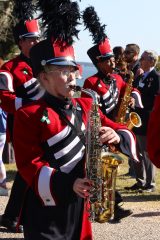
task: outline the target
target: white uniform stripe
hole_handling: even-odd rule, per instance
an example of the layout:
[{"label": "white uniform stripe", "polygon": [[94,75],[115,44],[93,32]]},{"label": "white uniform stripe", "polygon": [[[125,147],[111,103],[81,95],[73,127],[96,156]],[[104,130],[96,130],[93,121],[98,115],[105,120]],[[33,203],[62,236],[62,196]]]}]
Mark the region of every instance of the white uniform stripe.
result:
[{"label": "white uniform stripe", "polygon": [[44,95],[45,91],[45,89],[44,91],[43,89],[39,91],[38,94],[34,95],[36,96],[29,98],[33,100],[38,100],[39,99]]},{"label": "white uniform stripe", "polygon": [[35,78],[33,78],[28,81],[24,83],[24,87],[26,88],[31,85],[38,80]]},{"label": "white uniform stripe", "polygon": [[38,84],[34,86],[35,87],[30,90],[28,91],[27,92],[28,95],[34,92],[35,90],[36,92],[36,89],[40,87],[40,86],[39,82]]},{"label": "white uniform stripe", "polygon": [[131,96],[133,94],[134,95],[135,94],[138,100],[139,106],[142,108],[144,108],[141,98],[139,93],[135,91],[132,91],[132,92]]},{"label": "white uniform stripe", "polygon": [[137,156],[136,147],[135,141],[133,136],[131,132],[129,130],[125,129],[121,129],[116,132],[124,132],[128,134],[131,142],[131,152],[134,159],[135,160],[138,162],[139,162],[139,160]]},{"label": "white uniform stripe", "polygon": [[[48,145],[51,146],[55,144],[66,137],[67,136],[68,136],[71,131],[71,127],[70,126],[66,126],[63,130],[49,139],[47,141]],[[74,118],[75,118],[74,114],[72,114],[70,122],[73,124],[74,122]]]},{"label": "white uniform stripe", "polygon": [[16,96],[15,101],[15,109],[18,110],[21,106],[22,108],[22,98],[17,98]]},{"label": "white uniform stripe", "polygon": [[82,122],[81,130],[84,131],[85,129],[85,124]]},{"label": "white uniform stripe", "polygon": [[50,179],[52,174],[54,170],[54,169],[49,167],[44,166],[41,170],[39,175],[38,184],[38,191],[39,195],[41,198],[45,206],[54,206],[56,205],[51,193],[50,186]]},{"label": "white uniform stripe", "polygon": [[0,74],[1,74],[5,75],[8,81],[6,82],[6,86],[4,87],[7,87],[3,90],[7,90],[7,89],[12,92],[14,92],[13,85],[13,80],[10,74],[6,72],[1,72]]},{"label": "white uniform stripe", "polygon": [[[118,97],[118,90],[116,90],[112,98],[110,98],[107,102],[107,104],[109,104],[113,101],[113,97],[114,99],[117,95]],[[104,97],[104,96],[103,94],[103,100],[104,100],[108,99]]]},{"label": "white uniform stripe", "polygon": [[82,158],[83,158],[84,154],[85,147],[83,146],[77,154],[68,162],[60,167],[61,171],[67,173],[69,173]]},{"label": "white uniform stripe", "polygon": [[108,98],[110,95],[110,91],[109,90],[101,97],[104,99]]},{"label": "white uniform stripe", "polygon": [[68,145],[67,146],[56,153],[54,155],[56,159],[58,159],[64,156],[65,155],[75,147],[78,143],[79,141],[80,143],[80,139],[77,135],[77,137],[75,137],[73,141]]},{"label": "white uniform stripe", "polygon": [[108,113],[115,107],[115,103],[113,103],[110,107],[105,109],[106,111],[106,113]]}]

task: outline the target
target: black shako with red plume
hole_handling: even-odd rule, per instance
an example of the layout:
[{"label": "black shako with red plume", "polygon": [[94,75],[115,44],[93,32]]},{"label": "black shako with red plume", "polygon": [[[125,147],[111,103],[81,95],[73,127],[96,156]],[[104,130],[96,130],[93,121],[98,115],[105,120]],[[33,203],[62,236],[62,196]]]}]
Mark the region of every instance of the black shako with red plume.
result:
[{"label": "black shako with red plume", "polygon": [[91,7],[88,7],[84,10],[82,15],[84,24],[86,29],[88,29],[91,34],[93,41],[93,42],[95,45],[88,50],[87,53],[90,58],[96,67],[98,62],[110,57],[114,56],[110,45],[109,40],[105,32],[105,28],[106,26],[104,23],[103,26],[100,22],[100,19],[97,14],[94,8],[95,7],[89,6]]},{"label": "black shako with red plume", "polygon": [[22,1],[18,0],[14,0],[14,3],[13,14],[18,21],[18,22],[22,20],[23,21],[31,19],[33,19],[33,16],[36,12],[36,6],[34,5],[32,0],[24,0]]},{"label": "black shako with red plume", "polygon": [[100,20],[95,10],[94,11],[94,7],[91,6],[87,8],[83,11],[83,21],[86,28],[87,29],[89,30],[93,39],[93,43],[97,44],[98,43],[101,41],[104,41],[107,36],[105,33],[105,29],[106,25],[104,24],[103,26],[100,22]]},{"label": "black shako with red plume", "polygon": [[79,31],[76,27],[80,24],[79,22],[81,15],[79,9],[78,2],[73,2],[69,0],[38,0],[37,5],[40,12],[41,12],[39,18],[43,19],[42,20],[42,27],[45,27],[45,37],[47,38],[36,45],[31,49],[30,54],[34,75],[37,76],[39,72],[43,70],[45,66],[50,64],[57,65],[73,66],[78,68],[75,61],[74,50],[72,45],[74,41],[74,37],[78,38]]},{"label": "black shako with red plume", "polygon": [[39,0],[37,5],[40,11],[41,9],[42,13],[40,17],[42,20],[42,27],[47,28],[45,32],[45,37],[48,38],[54,37],[54,40],[58,40],[64,42],[65,42],[70,45],[74,43],[73,37],[79,38],[78,37],[79,30],[77,30],[77,26],[80,24],[79,21],[81,16],[80,15],[79,7],[77,3],[78,2],[72,2],[69,0]]},{"label": "black shako with red plume", "polygon": [[26,37],[26,38],[33,37],[39,37],[40,35],[39,27],[38,25],[38,21],[34,19],[33,18],[33,17],[36,12],[36,7],[33,3],[32,0],[24,0],[22,1],[18,0],[14,0],[13,16],[14,15],[16,24],[14,28],[13,29],[13,33],[15,40],[15,41],[18,45],[19,40]]}]

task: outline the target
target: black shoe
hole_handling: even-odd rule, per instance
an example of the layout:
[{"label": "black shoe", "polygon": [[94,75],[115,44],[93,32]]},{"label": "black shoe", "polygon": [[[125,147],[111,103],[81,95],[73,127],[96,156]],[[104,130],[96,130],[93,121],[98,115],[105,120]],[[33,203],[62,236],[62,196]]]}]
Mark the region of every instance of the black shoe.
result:
[{"label": "black shoe", "polygon": [[6,228],[10,231],[14,233],[23,233],[23,226],[21,225],[20,224],[17,230],[17,222],[16,220],[12,220],[8,218],[3,215],[1,216],[0,225]]},{"label": "black shoe", "polygon": [[133,213],[130,209],[123,209],[123,208],[119,206],[115,206],[114,215],[113,221],[116,222],[120,222],[121,219],[129,216]]},{"label": "black shoe", "polygon": [[151,186],[147,187],[149,186],[144,186],[142,191],[145,192],[151,193],[149,192],[155,192],[156,190],[157,189],[153,186]]},{"label": "black shoe", "polygon": [[128,173],[122,175],[122,176],[127,177],[135,178],[135,174],[133,173],[128,172]]},{"label": "black shoe", "polygon": [[142,186],[140,186],[136,183],[130,187],[124,187],[124,189],[133,191],[138,190],[143,190],[144,187]]}]

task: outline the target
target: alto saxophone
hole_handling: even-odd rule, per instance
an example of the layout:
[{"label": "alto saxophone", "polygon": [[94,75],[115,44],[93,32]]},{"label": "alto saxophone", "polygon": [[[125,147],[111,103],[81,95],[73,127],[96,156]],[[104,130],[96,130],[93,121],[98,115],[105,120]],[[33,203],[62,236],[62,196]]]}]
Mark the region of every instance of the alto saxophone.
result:
[{"label": "alto saxophone", "polygon": [[[117,124],[118,123],[125,124],[130,130],[134,127],[140,127],[142,124],[140,116],[135,112],[132,112],[129,113],[129,105],[131,93],[132,91],[132,86],[134,78],[134,75],[132,71],[130,71],[128,72],[129,76],[129,80],[128,80],[124,95],[124,97],[122,99],[118,112],[116,119]],[[126,117],[127,114],[128,112],[129,114],[129,118],[127,120]]]},{"label": "alto saxophone", "polygon": [[[99,140],[99,129],[101,126],[101,121],[98,109],[99,108],[98,95],[97,93],[90,89],[81,89],[82,91],[91,96],[93,100],[91,110],[89,111],[89,115],[87,128],[86,135],[86,167],[87,177],[93,182],[93,186],[91,188],[90,195],[88,198],[89,205],[88,210],[89,214],[89,218],[91,222],[96,222],[103,223],[108,221],[112,217],[114,213],[115,197],[115,192],[117,169],[119,164],[123,161],[121,157],[117,154],[108,151],[108,149],[101,146]],[[77,88],[79,91],[80,89],[77,85]]]}]

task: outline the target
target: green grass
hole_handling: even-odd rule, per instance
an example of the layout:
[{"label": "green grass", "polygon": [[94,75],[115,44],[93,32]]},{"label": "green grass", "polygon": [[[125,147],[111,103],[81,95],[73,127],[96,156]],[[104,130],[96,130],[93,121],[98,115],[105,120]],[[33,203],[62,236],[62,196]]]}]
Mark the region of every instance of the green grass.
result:
[{"label": "green grass", "polygon": [[[160,169],[157,169],[156,172],[156,192],[150,193],[139,193],[125,190],[124,187],[133,185],[136,181],[134,178],[131,178],[127,176],[123,176],[124,174],[128,172],[128,159],[124,156],[123,155],[124,162],[119,167],[117,177],[117,189],[121,192],[124,199],[124,201],[159,201],[160,199]],[[7,173],[7,181],[11,183],[13,182],[16,172],[16,165],[15,163],[11,163],[9,164],[5,164]]]},{"label": "green grass", "polygon": [[9,182],[13,182],[15,175],[17,170],[16,165],[15,163],[8,163],[10,164],[5,164],[7,175],[7,181]]},{"label": "green grass", "polygon": [[128,160],[125,156],[124,158],[124,163],[119,166],[119,168],[117,176],[117,188],[121,193],[125,201],[159,201],[160,199],[160,169],[156,169],[156,191],[152,193],[139,193],[135,191],[129,191],[124,189],[124,187],[128,187],[133,185],[136,181],[135,179],[127,176],[123,176],[128,172]]}]

